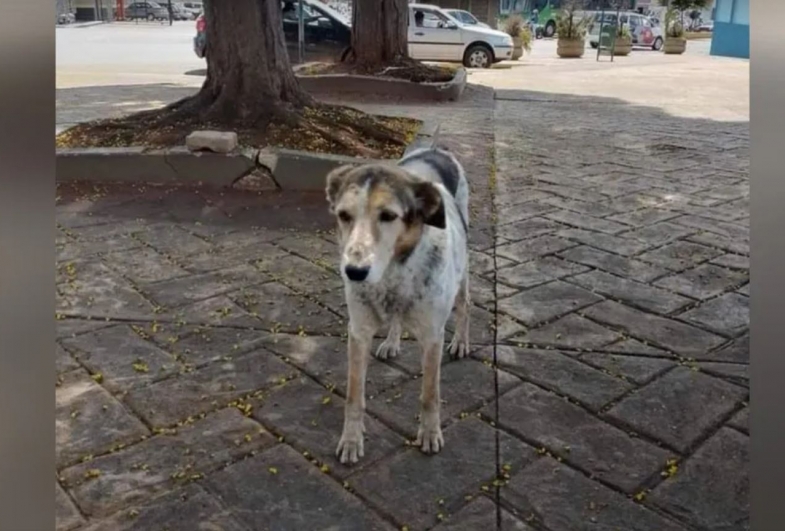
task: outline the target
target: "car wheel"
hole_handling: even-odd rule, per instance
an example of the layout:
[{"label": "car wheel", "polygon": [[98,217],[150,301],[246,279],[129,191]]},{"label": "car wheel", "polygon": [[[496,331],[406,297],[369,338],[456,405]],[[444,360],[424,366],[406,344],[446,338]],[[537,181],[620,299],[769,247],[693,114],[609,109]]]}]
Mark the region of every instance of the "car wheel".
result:
[{"label": "car wheel", "polygon": [[149,13],[146,18],[149,21],[155,21],[156,18],[154,14],[153,13]]},{"label": "car wheel", "polygon": [[556,27],[555,22],[551,21],[549,21],[546,25],[544,31],[544,33],[545,37],[550,38],[554,36],[556,32]]},{"label": "car wheel", "polygon": [[663,40],[661,37],[657,37],[654,42],[651,48],[655,51],[659,51],[662,49],[663,45]]},{"label": "car wheel", "polygon": [[468,68],[490,68],[494,61],[492,51],[486,46],[481,44],[477,44],[470,47],[466,52],[464,58],[464,65]]}]

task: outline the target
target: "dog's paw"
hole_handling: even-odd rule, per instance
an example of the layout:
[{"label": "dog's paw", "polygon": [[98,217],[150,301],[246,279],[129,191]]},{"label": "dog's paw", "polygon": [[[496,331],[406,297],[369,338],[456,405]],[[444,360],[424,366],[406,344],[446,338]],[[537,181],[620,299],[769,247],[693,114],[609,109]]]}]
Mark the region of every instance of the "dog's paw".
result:
[{"label": "dog's paw", "polygon": [[353,428],[345,428],[337,447],[336,452],[336,456],[342,464],[353,464],[358,462],[358,460],[364,456],[364,442],[363,438],[364,426],[358,426]]},{"label": "dog's paw", "polygon": [[397,357],[400,351],[400,341],[391,341],[387,339],[380,344],[375,353],[375,357],[382,360]]},{"label": "dog's paw", "polygon": [[448,347],[448,351],[450,355],[459,359],[463,358],[468,355],[469,351],[469,345],[468,341],[460,337],[456,334],[452,339]]},{"label": "dog's paw", "polygon": [[418,430],[418,434],[415,444],[421,448],[422,452],[429,454],[434,454],[439,452],[444,446],[444,441],[441,429],[438,423],[434,424],[427,423],[429,424],[421,424]]}]

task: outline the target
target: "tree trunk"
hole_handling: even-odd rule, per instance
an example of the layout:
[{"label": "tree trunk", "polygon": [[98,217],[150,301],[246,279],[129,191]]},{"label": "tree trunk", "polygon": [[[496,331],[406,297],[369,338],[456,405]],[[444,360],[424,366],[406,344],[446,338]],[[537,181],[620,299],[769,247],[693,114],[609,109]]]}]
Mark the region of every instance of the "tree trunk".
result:
[{"label": "tree trunk", "polygon": [[353,0],[352,15],[352,47],[355,63],[364,67],[395,63],[408,57],[408,29],[409,17],[408,0]]},{"label": "tree trunk", "polygon": [[210,0],[204,3],[207,43],[207,76],[201,91],[193,98],[193,103],[204,110],[202,114],[205,119],[225,123],[254,124],[263,119],[285,115],[288,111],[311,104],[312,100],[300,87],[291,67],[284,38],[280,0]]}]

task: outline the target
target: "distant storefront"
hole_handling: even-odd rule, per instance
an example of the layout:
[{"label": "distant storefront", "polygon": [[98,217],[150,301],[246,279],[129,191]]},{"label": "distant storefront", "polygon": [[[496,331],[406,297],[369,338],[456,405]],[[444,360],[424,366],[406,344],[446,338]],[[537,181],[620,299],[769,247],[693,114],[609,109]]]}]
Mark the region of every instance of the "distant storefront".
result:
[{"label": "distant storefront", "polygon": [[116,0],[68,0],[68,4],[78,22],[99,21],[111,21],[113,18]]},{"label": "distant storefront", "polygon": [[710,53],[712,55],[745,58],[749,58],[749,0],[716,0],[714,12],[714,23]]}]

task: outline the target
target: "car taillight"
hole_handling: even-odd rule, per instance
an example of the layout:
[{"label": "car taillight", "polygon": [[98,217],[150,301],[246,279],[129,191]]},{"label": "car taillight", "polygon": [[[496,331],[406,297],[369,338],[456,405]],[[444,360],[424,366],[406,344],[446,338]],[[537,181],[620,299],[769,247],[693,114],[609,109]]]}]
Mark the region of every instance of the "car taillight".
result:
[{"label": "car taillight", "polygon": [[204,16],[199,16],[196,21],[196,28],[197,32],[204,32],[205,30],[206,22],[205,24]]}]

